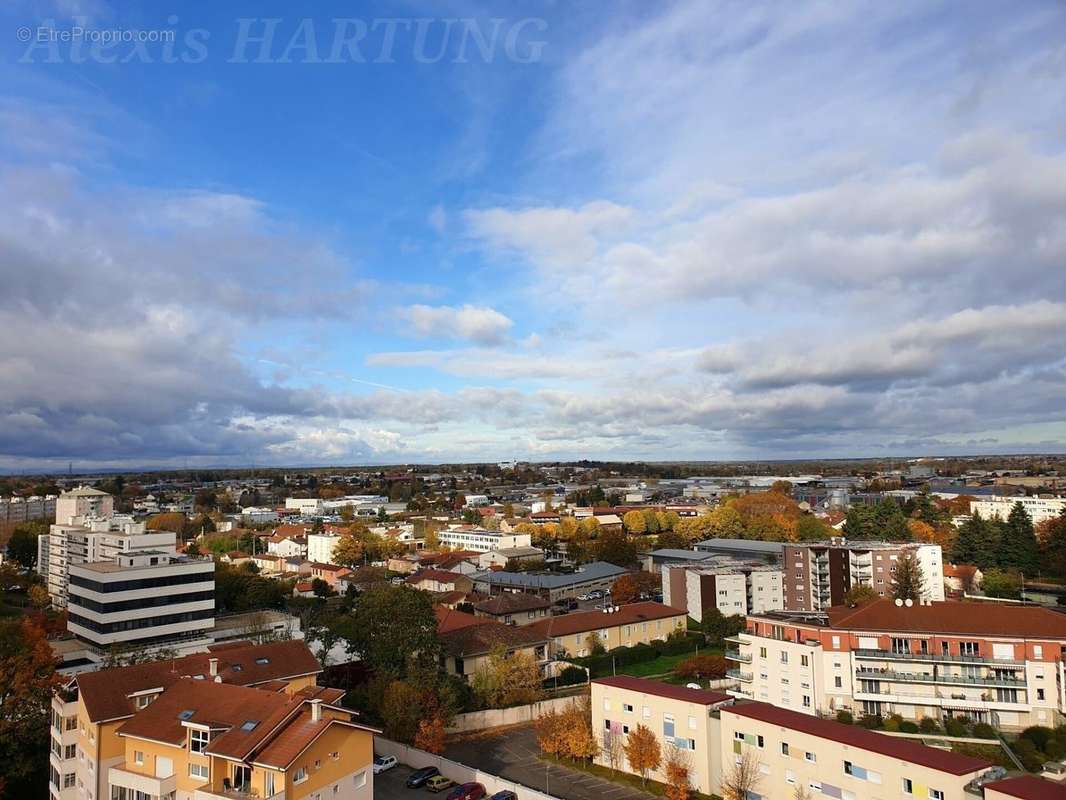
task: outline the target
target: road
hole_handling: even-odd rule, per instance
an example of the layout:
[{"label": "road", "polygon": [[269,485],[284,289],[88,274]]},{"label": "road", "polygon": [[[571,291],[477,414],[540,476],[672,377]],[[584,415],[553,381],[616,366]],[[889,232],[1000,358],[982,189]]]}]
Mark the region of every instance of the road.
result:
[{"label": "road", "polygon": [[448,745],[444,755],[452,760],[467,764],[516,782],[567,800],[648,800],[656,796],[575,770],[540,760],[533,725],[509,728],[495,733],[489,732]]}]

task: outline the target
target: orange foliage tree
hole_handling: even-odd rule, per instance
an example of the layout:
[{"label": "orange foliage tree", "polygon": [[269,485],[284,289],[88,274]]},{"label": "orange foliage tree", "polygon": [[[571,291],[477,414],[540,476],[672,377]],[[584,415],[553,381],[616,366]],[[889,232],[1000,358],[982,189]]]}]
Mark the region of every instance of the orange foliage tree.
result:
[{"label": "orange foliage tree", "polygon": [[636,728],[631,732],[624,746],[626,758],[631,768],[641,776],[642,783],[646,784],[648,774],[659,768],[661,761],[661,748],[655,735],[649,728],[642,724],[638,724]]}]

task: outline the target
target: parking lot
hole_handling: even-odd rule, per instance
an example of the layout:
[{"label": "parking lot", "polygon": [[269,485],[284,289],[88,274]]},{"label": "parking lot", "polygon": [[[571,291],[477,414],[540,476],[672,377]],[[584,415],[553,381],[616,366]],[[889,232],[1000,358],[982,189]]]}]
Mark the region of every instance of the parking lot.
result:
[{"label": "parking lot", "polygon": [[389,770],[374,776],[374,794],[375,800],[392,800],[396,798],[406,800],[436,798],[444,798],[447,793],[434,794],[424,789],[408,789],[404,784],[414,769],[401,764]]},{"label": "parking lot", "polygon": [[648,800],[655,796],[630,787],[619,785],[583,772],[542,761],[532,724],[489,732],[449,744],[444,755],[448,758],[480,769],[566,800]]}]

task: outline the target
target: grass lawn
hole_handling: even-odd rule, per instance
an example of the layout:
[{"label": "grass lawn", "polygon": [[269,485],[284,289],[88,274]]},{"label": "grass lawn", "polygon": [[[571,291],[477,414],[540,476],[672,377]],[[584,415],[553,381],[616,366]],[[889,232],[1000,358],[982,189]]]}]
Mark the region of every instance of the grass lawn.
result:
[{"label": "grass lawn", "polygon": [[[665,796],[668,787],[664,784],[649,779],[645,785],[639,776],[615,770],[602,766],[581,761],[572,761],[568,759],[560,759],[552,756],[542,755],[541,759],[566,767],[588,773],[597,777],[617,784],[631,787],[658,796]],[[690,790],[689,797],[693,800],[722,800],[716,795],[706,795]]]},{"label": "grass lawn", "polygon": [[991,743],[987,745],[973,743],[955,742],[950,746],[953,752],[974,757],[986,759],[1009,770],[1017,770],[1017,767],[999,744]]},{"label": "grass lawn", "polygon": [[[638,677],[644,677],[660,675],[671,672],[677,664],[695,655],[695,650],[691,652],[673,655],[663,655],[653,660],[630,665],[619,669],[617,673]],[[700,654],[714,654],[721,655],[720,651],[716,653],[709,648],[700,648]]]}]

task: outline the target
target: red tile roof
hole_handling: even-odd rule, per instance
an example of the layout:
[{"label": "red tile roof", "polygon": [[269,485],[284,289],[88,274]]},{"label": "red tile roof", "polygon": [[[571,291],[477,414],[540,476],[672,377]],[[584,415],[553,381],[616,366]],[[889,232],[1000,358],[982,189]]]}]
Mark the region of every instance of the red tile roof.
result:
[{"label": "red tile roof", "polygon": [[442,583],[453,583],[458,580],[463,579],[470,580],[469,577],[458,573],[435,569],[426,569],[405,579],[408,583],[413,585],[421,582],[424,580],[433,580]]},{"label": "red tile roof", "polygon": [[481,624],[461,626],[438,634],[443,650],[452,656],[474,656],[490,653],[500,647],[508,650],[534,647],[548,643],[546,637],[529,629],[533,626],[513,626],[486,619],[480,619]]},{"label": "red tile roof", "polygon": [[628,624],[687,616],[686,611],[655,602],[648,601],[628,604],[609,614],[598,611],[575,612],[539,621],[527,626],[536,629],[545,636],[556,637],[596,630]]},{"label": "red tile roof", "polygon": [[444,634],[459,629],[475,625],[491,624],[491,620],[480,618],[464,612],[437,605],[434,609],[438,624],[438,634]]},{"label": "red tile roof", "polygon": [[1066,615],[1039,606],[1019,606],[994,603],[973,603],[953,601],[935,602],[931,604],[897,607],[892,599],[885,598],[857,608],[835,607],[828,610],[831,627],[851,630],[948,634],[952,633],[980,636],[1024,637],[1042,639],[1066,639]]},{"label": "red tile roof", "polygon": [[723,716],[728,713],[761,721],[846,745],[850,747],[876,753],[923,766],[953,775],[963,775],[993,766],[992,762],[922,745],[914,741],[880,734],[858,726],[848,725],[759,702],[745,702],[722,708]]},{"label": "red tile roof", "polygon": [[1021,800],[1066,800],[1066,785],[1047,780],[1031,775],[1024,775],[987,784],[983,787],[986,791],[993,790]]},{"label": "red tile roof", "polygon": [[228,647],[216,646],[210,652],[194,654],[180,658],[84,673],[77,676],[78,690],[92,722],[130,717],[136,710],[129,696],[134,693],[156,688],[165,689],[185,677],[200,675],[209,677],[211,658],[218,658],[218,674],[224,683],[243,686],[321,672],[321,667],[306,643],[300,640],[294,640],[255,645],[245,642]]},{"label": "red tile roof", "polygon": [[612,676],[593,680],[593,684],[600,684],[666,698],[705,705],[715,705],[732,702],[732,697],[724,693],[706,690],[689,688],[648,679],[626,676]]}]

